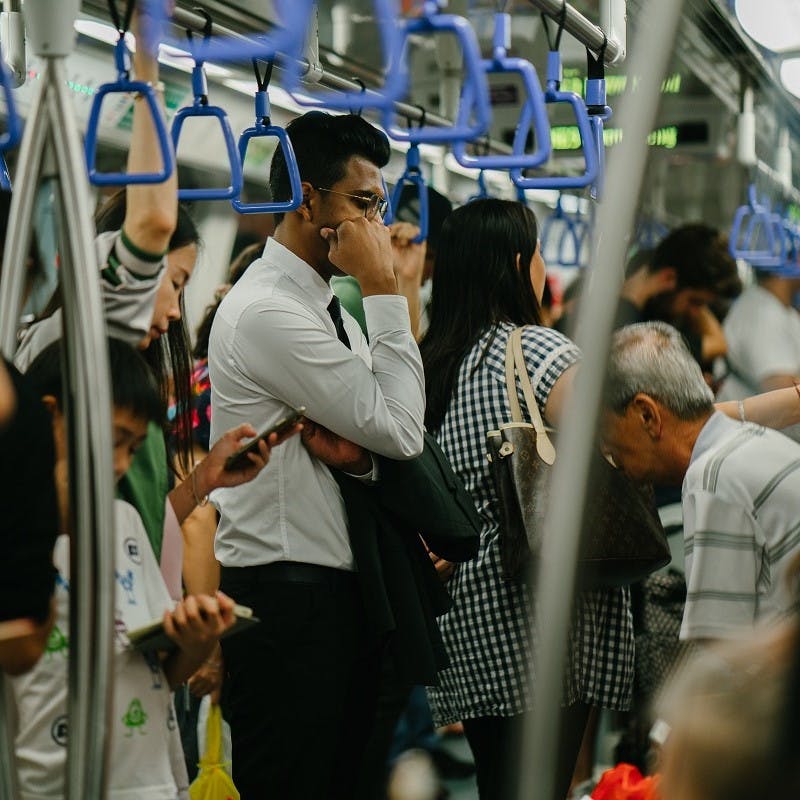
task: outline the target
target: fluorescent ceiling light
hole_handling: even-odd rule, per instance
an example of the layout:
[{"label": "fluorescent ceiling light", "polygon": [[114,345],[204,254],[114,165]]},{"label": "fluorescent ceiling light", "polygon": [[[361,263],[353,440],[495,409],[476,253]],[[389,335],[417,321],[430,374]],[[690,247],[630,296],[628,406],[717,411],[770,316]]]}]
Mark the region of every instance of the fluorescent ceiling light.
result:
[{"label": "fluorescent ceiling light", "polygon": [[760,45],[775,52],[782,52],[800,50],[800,3],[796,0],[735,0],[735,13],[746,33]]},{"label": "fluorescent ceiling light", "polygon": [[783,61],[780,70],[780,77],[785,89],[800,100],[800,58],[791,58]]}]

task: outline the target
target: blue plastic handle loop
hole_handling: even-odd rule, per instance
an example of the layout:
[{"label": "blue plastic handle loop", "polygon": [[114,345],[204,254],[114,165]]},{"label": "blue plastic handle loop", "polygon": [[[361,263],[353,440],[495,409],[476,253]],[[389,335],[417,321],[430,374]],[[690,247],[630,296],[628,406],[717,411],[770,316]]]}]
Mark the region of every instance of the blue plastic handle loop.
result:
[{"label": "blue plastic handle loop", "polygon": [[0,190],[8,192],[12,191],[12,184],[7,164],[4,155],[0,152]]},{"label": "blue plastic handle loop", "polygon": [[252,139],[272,137],[278,140],[278,145],[283,148],[284,157],[291,187],[291,199],[284,201],[244,203],[237,197],[232,200],[232,207],[241,214],[269,213],[283,213],[297,209],[302,204],[303,196],[299,168],[290,138],[284,129],[269,123],[270,115],[269,97],[266,90],[256,92],[255,98],[256,120],[254,125],[244,130],[239,138],[238,147],[240,163],[243,169],[249,143]]},{"label": "blue plastic handle loop", "polygon": [[[526,189],[564,189],[582,188],[592,185],[598,178],[598,152],[586,105],[580,96],[572,92],[561,91],[560,86],[562,71],[559,51],[549,51],[548,56],[547,81],[544,97],[546,104],[565,104],[572,107],[580,136],[585,163],[584,173],[580,176],[556,176],[524,177],[521,169],[512,169],[511,174],[512,181],[519,187]],[[513,152],[524,152],[525,142],[529,130],[533,122],[532,110],[527,104],[522,111],[513,146]]]},{"label": "blue plastic handle loop", "polygon": [[598,159],[598,172],[596,180],[590,186],[590,197],[595,200],[600,200],[603,190],[605,171],[605,148],[603,134],[605,121],[611,117],[612,111],[606,104],[606,86],[604,60],[606,45],[605,41],[597,57],[587,49],[587,61],[586,104]]},{"label": "blue plastic handle loop", "polygon": [[[729,238],[729,251],[733,258],[747,261],[757,268],[768,269],[778,269],[784,264],[786,244],[784,238],[782,222],[779,215],[773,214],[767,203],[759,203],[754,184],[748,187],[748,202],[736,209]],[[747,226],[741,232],[746,220]]]},{"label": "blue plastic handle loop", "polygon": [[[269,31],[247,38],[212,34],[205,38],[203,45],[203,56],[205,60],[217,62],[239,62],[257,58],[270,59],[279,54],[287,65],[302,57],[305,33],[315,5],[315,0],[272,0],[281,24],[270,27]],[[142,32],[153,50],[161,43],[180,50],[186,50],[186,39],[172,35],[163,0],[139,0],[142,16],[147,23]]]},{"label": "blue plastic handle loop", "polygon": [[405,184],[414,184],[417,188],[419,203],[419,223],[420,233],[410,240],[415,243],[421,243],[427,239],[429,227],[429,216],[428,191],[420,169],[420,156],[417,144],[412,144],[407,153],[407,164],[406,169],[395,185],[391,198],[390,207],[384,217],[384,221],[388,226],[394,219],[394,213],[399,206],[403,189]]},{"label": "blue plastic handle loop", "polygon": [[[90,184],[100,186],[162,183],[169,178],[175,167],[174,153],[164,118],[151,85],[140,81],[129,80],[130,56],[122,35],[115,46],[115,62],[118,74],[116,81],[103,84],[95,91],[88,121],[84,145]],[[162,170],[150,173],[132,173],[120,172],[102,173],[97,171],[96,163],[97,147],[102,101],[108,94],[138,94],[147,104],[157,136],[162,162]]]},{"label": "blue plastic handle loop", "polygon": [[[469,155],[466,151],[466,142],[458,139],[453,146],[453,154],[458,163],[467,168],[504,170],[514,168],[535,168],[546,162],[551,155],[550,127],[544,97],[536,71],[532,64],[524,59],[506,57],[510,41],[510,13],[497,13],[495,19],[493,59],[480,61],[481,67],[485,74],[516,73],[520,75],[526,92],[525,104],[530,104],[530,115],[533,121],[536,149],[533,153],[525,153],[523,140],[523,151],[504,155]],[[467,83],[464,88],[463,100],[459,108],[458,125],[466,125],[472,112],[474,101],[472,83]]]},{"label": "blue plastic handle loop", "polygon": [[191,118],[216,118],[219,122],[226,148],[230,169],[231,181],[228,187],[190,188],[178,189],[179,200],[194,200],[203,201],[233,199],[240,195],[243,183],[242,164],[227,115],[221,107],[208,104],[207,85],[203,63],[205,56],[205,51],[202,60],[197,60],[192,72],[192,83],[194,95],[193,105],[182,108],[174,116],[171,131],[173,147],[177,154],[180,136],[184,123]]},{"label": "blue plastic handle loop", "polygon": [[479,173],[477,180],[478,186],[478,192],[467,199],[468,203],[475,200],[486,199],[492,198],[488,191],[485,180],[485,173],[483,169]]},{"label": "blue plastic handle loop", "polygon": [[[462,50],[465,81],[456,122],[451,126],[442,127],[426,125],[404,129],[396,127],[392,107],[385,108],[382,117],[383,127],[393,139],[413,143],[435,143],[469,141],[481,136],[489,130],[492,116],[486,75],[482,66],[480,48],[472,26],[464,17],[439,13],[441,4],[433,0],[426,0],[421,17],[402,21],[399,31],[398,59],[390,66],[390,72],[402,73],[403,86],[409,85],[407,48],[409,37],[439,33],[453,33],[458,39]],[[474,122],[469,122],[474,114]]]},{"label": "blue plastic handle loop", "polygon": [[559,236],[555,251],[555,263],[567,267],[576,267],[581,266],[581,256],[584,234],[583,227],[584,223],[575,219],[563,209],[561,196],[559,196],[555,210],[543,222],[540,233],[540,245],[541,251],[547,260],[551,251],[549,247],[549,243],[554,230],[559,230]]},{"label": "blue plastic handle loop", "polygon": [[[299,105],[347,111],[354,108],[367,109],[390,110],[395,102],[406,95],[409,77],[406,70],[398,70],[392,66],[399,62],[403,41],[396,21],[401,16],[397,0],[373,0],[374,17],[378,30],[384,62],[387,67],[384,85],[378,89],[369,89],[365,87],[358,91],[326,91],[312,94],[312,90],[302,84],[304,62],[298,59],[284,61],[283,86]],[[308,29],[307,19],[300,28],[303,33]]]}]

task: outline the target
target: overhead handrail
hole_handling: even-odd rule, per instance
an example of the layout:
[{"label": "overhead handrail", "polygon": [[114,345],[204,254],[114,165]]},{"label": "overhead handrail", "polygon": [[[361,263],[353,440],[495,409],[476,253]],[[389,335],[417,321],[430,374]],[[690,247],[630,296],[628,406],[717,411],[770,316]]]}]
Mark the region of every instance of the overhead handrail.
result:
[{"label": "overhead handrail", "polygon": [[[480,48],[474,31],[468,20],[461,16],[441,13],[446,0],[425,0],[420,17],[401,21],[399,29],[399,46],[397,50],[397,60],[391,65],[390,70],[402,73],[404,85],[408,84],[408,58],[407,47],[410,37],[440,33],[450,33],[456,36],[461,46],[465,76],[459,112],[453,125],[442,127],[422,124],[415,128],[401,129],[396,126],[392,107],[387,107],[383,113],[383,126],[392,139],[414,143],[434,143],[470,141],[483,135],[489,130],[492,117],[486,76],[481,64]],[[466,113],[462,111],[467,94],[472,98]]]},{"label": "overhead handrail", "polygon": [[171,131],[173,146],[177,154],[181,132],[186,121],[193,118],[212,118],[218,120],[223,138],[230,168],[230,184],[226,187],[183,188],[178,190],[179,200],[199,201],[222,200],[238,198],[241,193],[243,183],[242,164],[227,114],[220,106],[212,105],[208,103],[208,88],[204,65],[206,59],[205,45],[210,35],[211,19],[207,16],[208,23],[202,44],[195,45],[192,30],[186,30],[190,51],[195,62],[192,71],[192,86],[194,97],[192,105],[181,108],[174,116]]},{"label": "overhead handrail", "polygon": [[[72,571],[70,577],[70,629],[68,706],[69,724],[66,795],[71,798],[105,798],[111,723],[113,672],[114,591],[113,504],[113,483],[111,398],[105,330],[91,217],[91,201],[79,131],[67,81],[66,58],[74,47],[74,23],[80,9],[77,1],[26,0],[24,10],[28,40],[43,65],[35,90],[21,146],[15,190],[12,197],[0,285],[0,347],[7,358],[14,357],[38,184],[45,171],[54,170],[59,238],[60,273],[64,295],[63,334],[69,391],[65,391],[71,501],[75,534],[72,540]],[[15,760],[0,746],[0,797],[20,797],[13,788]],[[5,696],[0,675],[0,737],[5,743]]]},{"label": "overhead handrail", "polygon": [[[395,102],[406,94],[409,77],[407,71],[394,69],[392,65],[398,63],[403,46],[403,42],[397,22],[401,12],[396,0],[373,0],[374,19],[376,23],[384,61],[386,68],[384,85],[378,89],[369,89],[361,82],[361,92],[347,91],[326,91],[310,96],[302,83],[302,72],[303,62],[295,59],[284,62],[285,78],[282,85],[300,105],[347,111],[353,108],[383,110],[390,110]],[[307,21],[302,30],[307,30]]]},{"label": "overhead handrail", "polygon": [[[493,58],[480,61],[481,68],[485,74],[516,73],[521,77],[526,93],[525,103],[528,108],[528,115],[532,121],[536,148],[532,153],[524,153],[525,138],[522,139],[522,149],[509,154],[491,155],[469,155],[466,150],[466,141],[462,139],[455,140],[452,151],[456,161],[464,167],[486,169],[535,168],[547,162],[551,153],[550,127],[544,97],[536,70],[530,62],[520,58],[510,58],[507,54],[511,44],[511,14],[499,12],[494,16],[495,22],[493,45]],[[468,82],[465,86],[459,112],[458,125],[466,125],[472,112],[474,97],[472,84]],[[525,130],[526,138],[530,124]]]},{"label": "overhead handrail", "polygon": [[[512,169],[511,178],[516,185],[525,189],[572,189],[589,187],[596,181],[598,174],[598,155],[586,105],[581,97],[575,93],[561,90],[562,67],[559,49],[564,20],[560,20],[555,39],[551,39],[545,16],[542,17],[550,48],[548,55],[546,87],[544,97],[546,104],[565,104],[571,107],[575,116],[585,162],[585,170],[581,176],[552,175],[536,177],[525,177],[520,169]],[[514,152],[524,152],[525,144],[530,127],[534,122],[530,106],[524,106],[522,111],[513,146]],[[568,6],[564,3],[564,10]]]},{"label": "overhead handrail", "polygon": [[586,105],[598,160],[597,176],[590,188],[590,195],[592,199],[599,201],[602,195],[605,171],[604,123],[612,116],[612,110],[607,104],[604,56],[608,41],[604,37],[604,43],[597,56],[587,49],[587,60]]},{"label": "overhead handrail", "polygon": [[[240,62],[258,58],[266,60],[280,56],[288,64],[293,59],[301,59],[305,31],[313,11],[315,0],[273,0],[272,5],[280,21],[256,37],[243,37],[227,32],[213,23],[203,28],[208,33],[203,52],[207,61]],[[139,0],[145,13],[144,18],[151,23],[142,30],[150,46],[162,44],[181,50],[185,49],[185,40],[174,36],[170,33],[169,18],[163,0]],[[175,18],[180,18],[179,9],[175,9]],[[199,7],[195,12],[205,14]]]},{"label": "overhead handrail", "polygon": [[[421,243],[427,239],[429,227],[429,213],[428,190],[420,169],[420,155],[417,143],[411,143],[406,155],[406,169],[398,180],[391,195],[391,202],[384,219],[385,224],[391,224],[394,219],[394,214],[399,207],[404,185],[409,184],[416,186],[419,200],[419,217],[418,224],[420,231],[418,235],[410,240],[415,243]],[[423,116],[422,126],[424,126],[424,114]]]},{"label": "overhead handrail", "polygon": [[256,116],[254,125],[244,130],[240,136],[238,144],[238,150],[241,167],[243,172],[249,142],[255,138],[275,138],[283,151],[291,189],[291,196],[289,200],[275,200],[268,202],[259,202],[245,203],[238,197],[232,199],[231,204],[236,211],[243,214],[260,213],[283,213],[294,210],[302,204],[303,196],[299,168],[291,141],[285,129],[272,123],[268,88],[274,65],[273,59],[269,61],[264,76],[260,72],[257,59],[252,59],[257,85],[255,96],[255,112]]},{"label": "overhead handrail", "polygon": [[[175,159],[163,115],[158,105],[153,87],[147,82],[130,79],[131,59],[125,39],[130,23],[134,4],[133,0],[127,0],[124,17],[120,18],[115,0],[109,0],[108,5],[112,20],[118,32],[118,39],[114,47],[114,56],[118,80],[100,85],[95,92],[87,125],[84,146],[89,179],[92,184],[99,186],[161,183],[168,179],[175,167]],[[97,170],[96,161],[101,109],[104,98],[110,94],[130,94],[139,96],[146,102],[151,115],[161,152],[162,166],[161,171],[149,173],[132,173],[118,172],[102,173]]]},{"label": "overhead handrail", "polygon": [[[729,239],[729,252],[734,259],[742,259],[762,268],[780,268],[783,264],[785,256],[785,244],[779,217],[773,213],[767,202],[759,202],[754,184],[749,185],[747,203],[737,208],[734,216]],[[742,232],[744,222],[748,223]]]}]

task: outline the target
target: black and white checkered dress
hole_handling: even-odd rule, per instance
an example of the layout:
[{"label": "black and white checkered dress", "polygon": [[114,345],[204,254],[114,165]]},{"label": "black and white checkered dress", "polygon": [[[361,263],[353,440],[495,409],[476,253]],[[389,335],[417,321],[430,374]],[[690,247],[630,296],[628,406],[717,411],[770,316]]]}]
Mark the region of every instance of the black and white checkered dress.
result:
[{"label": "black and white checkered dress", "polygon": [[[506,395],[504,361],[506,344],[514,325],[502,322],[485,333],[465,359],[459,371],[455,394],[436,438],[474,499],[483,523],[479,553],[475,560],[459,565],[448,586],[453,599],[453,608],[439,620],[452,665],[440,674],[440,685],[428,691],[437,725],[479,717],[517,715],[533,707],[527,680],[531,661],[529,592],[520,584],[501,580],[498,540],[499,509],[486,458],[485,433],[512,418]],[[564,678],[563,702],[566,706],[577,701],[612,709],[627,709],[632,689],[634,645],[628,588],[582,592],[570,631],[565,631],[570,648]],[[539,406],[542,410],[557,378],[581,357],[575,344],[554,330],[529,325],[522,334],[523,349]],[[521,406],[526,407],[519,389]]]}]

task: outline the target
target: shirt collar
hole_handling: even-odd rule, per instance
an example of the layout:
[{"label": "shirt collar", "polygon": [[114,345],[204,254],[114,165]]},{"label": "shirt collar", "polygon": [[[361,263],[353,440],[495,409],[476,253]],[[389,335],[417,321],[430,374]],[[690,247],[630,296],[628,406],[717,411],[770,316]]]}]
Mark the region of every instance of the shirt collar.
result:
[{"label": "shirt collar", "polygon": [[266,242],[262,257],[270,265],[278,268],[316,302],[327,308],[333,295],[330,285],[324,281],[317,271],[306,262],[286,247],[271,237]]},{"label": "shirt collar", "polygon": [[740,427],[741,423],[716,410],[710,417],[701,430],[695,442],[690,459],[690,464],[699,458],[704,453],[718,442],[719,437]]}]

